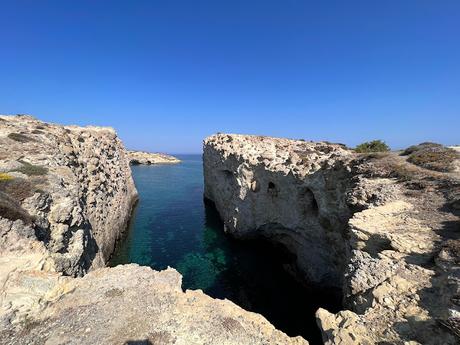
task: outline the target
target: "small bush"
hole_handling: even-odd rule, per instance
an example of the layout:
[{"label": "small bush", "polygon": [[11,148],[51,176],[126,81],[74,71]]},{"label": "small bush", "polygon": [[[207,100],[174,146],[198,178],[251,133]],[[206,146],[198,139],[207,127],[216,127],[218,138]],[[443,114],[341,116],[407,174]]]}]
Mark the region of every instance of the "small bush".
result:
[{"label": "small bush", "polygon": [[34,139],[26,135],[19,133],[10,133],[9,135],[8,133],[8,138],[9,138],[18,142],[24,143],[29,142],[35,141]]},{"label": "small bush", "polygon": [[13,176],[10,175],[6,173],[0,173],[0,181],[8,181],[13,179]]},{"label": "small bush", "polygon": [[6,193],[13,199],[18,202],[20,202],[34,194],[34,188],[31,182],[27,180],[20,178],[15,178],[15,179],[0,181],[0,192]]},{"label": "small bush", "polygon": [[453,164],[455,160],[460,159],[460,154],[456,151],[452,149],[442,146],[428,146],[427,148],[423,148],[416,151],[409,155],[407,161],[414,164],[430,170],[438,171],[443,172],[449,172],[454,170],[454,166]]},{"label": "small bush", "polygon": [[22,161],[19,162],[24,165],[21,166],[21,167],[14,170],[15,171],[25,174],[29,176],[36,176],[45,175],[48,173],[48,169],[45,167],[37,165],[35,165]]},{"label": "small bush", "polygon": [[359,145],[355,148],[355,151],[359,153],[382,152],[386,152],[390,150],[388,146],[384,141],[380,140],[374,140],[369,142],[365,142]]}]

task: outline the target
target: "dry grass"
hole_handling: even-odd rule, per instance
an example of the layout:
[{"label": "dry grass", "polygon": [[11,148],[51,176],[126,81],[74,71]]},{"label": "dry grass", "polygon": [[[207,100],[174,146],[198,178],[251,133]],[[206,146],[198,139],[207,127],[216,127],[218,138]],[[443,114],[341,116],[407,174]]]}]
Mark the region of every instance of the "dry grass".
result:
[{"label": "dry grass", "polygon": [[27,180],[20,178],[15,178],[15,179],[0,181],[0,192],[6,193],[8,195],[15,201],[20,202],[34,194],[34,185]]}]

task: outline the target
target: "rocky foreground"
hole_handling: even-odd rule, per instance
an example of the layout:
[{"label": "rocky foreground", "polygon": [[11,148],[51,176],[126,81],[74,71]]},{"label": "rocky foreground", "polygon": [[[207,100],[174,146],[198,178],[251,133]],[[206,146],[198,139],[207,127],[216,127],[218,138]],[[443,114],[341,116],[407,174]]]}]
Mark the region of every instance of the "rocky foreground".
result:
[{"label": "rocky foreground", "polygon": [[181,291],[181,275],[173,269],[157,272],[147,267],[132,265],[104,268],[129,219],[132,207],[137,197],[129,166],[130,156],[112,128],[61,126],[44,123],[28,116],[0,116],[0,344],[180,344],[184,345],[217,344],[309,344],[301,337],[291,338],[277,330],[263,316],[245,311],[229,301],[212,299],[199,291]]},{"label": "rocky foreground", "polygon": [[310,285],[341,287],[343,291],[344,311],[334,315],[323,309],[317,311],[317,320],[326,344],[459,344],[460,337],[460,154],[429,142],[410,149],[410,153],[357,154],[341,145],[322,142],[318,143],[256,136],[218,134],[207,138],[204,143],[205,196],[214,202],[224,222],[227,233],[239,238],[263,238],[284,246],[295,258],[288,270],[300,280]]},{"label": "rocky foreground", "polygon": [[144,165],[167,164],[176,164],[182,162],[177,158],[170,155],[159,153],[152,153],[140,151],[134,151],[130,150],[128,153],[129,160],[131,165]]}]

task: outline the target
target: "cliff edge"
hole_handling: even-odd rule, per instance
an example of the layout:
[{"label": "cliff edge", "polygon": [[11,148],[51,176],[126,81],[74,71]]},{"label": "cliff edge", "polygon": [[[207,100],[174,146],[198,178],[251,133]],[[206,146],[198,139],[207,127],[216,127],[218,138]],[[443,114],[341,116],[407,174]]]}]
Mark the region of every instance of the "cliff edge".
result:
[{"label": "cliff edge", "polygon": [[154,344],[158,345],[241,344],[288,344],[305,345],[309,343],[300,337],[291,338],[276,329],[261,315],[245,311],[229,301],[213,299],[199,291],[181,291],[181,274],[172,269],[157,272],[149,268],[132,265],[104,268],[117,239],[125,228],[137,195],[130,171],[128,154],[111,128],[62,126],[45,123],[28,116],[0,116],[0,344]]},{"label": "cliff edge", "polygon": [[256,136],[217,134],[204,140],[204,162],[205,196],[214,202],[229,234],[239,238],[263,238],[285,247],[293,256],[294,260],[288,269],[297,278],[307,284],[339,287],[343,290],[344,311],[334,315],[323,309],[317,311],[317,318],[325,344],[455,344],[459,341],[460,309],[459,251],[460,245],[460,177],[458,173],[433,171],[410,163],[407,158],[393,153],[371,154],[357,154],[341,145],[322,142],[311,142]]}]

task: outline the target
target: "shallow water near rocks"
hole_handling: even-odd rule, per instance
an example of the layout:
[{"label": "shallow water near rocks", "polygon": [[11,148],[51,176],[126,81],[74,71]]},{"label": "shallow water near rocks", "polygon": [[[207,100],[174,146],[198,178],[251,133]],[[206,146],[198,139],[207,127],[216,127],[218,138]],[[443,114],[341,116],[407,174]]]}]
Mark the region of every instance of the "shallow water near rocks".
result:
[{"label": "shallow water near rocks", "polygon": [[316,290],[306,288],[297,283],[282,267],[290,258],[263,241],[237,241],[224,234],[223,225],[213,205],[203,200],[203,176],[201,155],[183,155],[179,157],[183,163],[176,165],[133,166],[132,170],[135,183],[139,193],[139,200],[127,233],[118,246],[111,260],[111,267],[119,264],[134,263],[150,266],[158,271],[169,266],[176,268],[183,276],[183,289],[201,289],[210,296],[217,298],[227,298],[247,310],[262,314],[276,327],[291,336],[301,335],[313,344],[321,344],[321,337],[314,318],[314,313],[320,306],[334,312],[340,310],[340,300],[338,291]]}]

